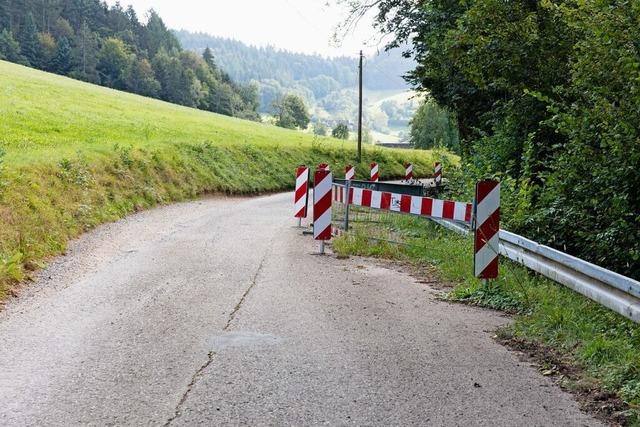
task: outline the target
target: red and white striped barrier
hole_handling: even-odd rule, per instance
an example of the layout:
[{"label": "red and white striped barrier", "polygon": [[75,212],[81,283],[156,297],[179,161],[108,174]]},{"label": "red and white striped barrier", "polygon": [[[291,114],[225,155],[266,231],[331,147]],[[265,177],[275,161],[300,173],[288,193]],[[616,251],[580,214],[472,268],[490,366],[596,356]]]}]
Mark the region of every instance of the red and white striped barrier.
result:
[{"label": "red and white striped barrier", "polygon": [[[472,221],[472,216],[473,204],[467,203],[441,200],[425,197],[407,195],[403,195],[359,188],[350,188],[349,195],[349,204],[356,206],[372,208],[435,218],[445,219],[469,223]],[[343,203],[347,201],[345,186],[334,185],[333,197],[336,202]]]},{"label": "red and white striped barrier", "polygon": [[294,217],[299,219],[299,226],[302,219],[307,217],[308,206],[309,178],[310,173],[308,167],[302,165],[296,169],[296,180],[294,204]]},{"label": "red and white striped barrier", "polygon": [[413,179],[413,166],[411,163],[407,163],[405,166],[406,171],[405,172],[405,181],[407,182],[411,182]]},{"label": "red and white striped barrier", "polygon": [[498,181],[480,181],[476,187],[475,223],[474,268],[475,277],[482,279],[493,279],[498,278],[499,249],[500,211],[500,185]]},{"label": "red and white striped barrier", "polygon": [[324,253],[324,241],[331,240],[332,234],[332,175],[330,171],[326,169],[320,169],[315,172],[314,181],[314,223],[313,225],[314,239],[321,241],[321,246],[320,253]]},{"label": "red and white striped barrier", "polygon": [[370,177],[371,177],[370,181],[373,182],[379,182],[379,166],[376,162],[372,162],[374,163],[371,163],[371,170]]},{"label": "red and white striped barrier", "polygon": [[345,180],[354,180],[355,178],[355,167],[351,165],[347,165],[345,168]]},{"label": "red and white striped barrier", "polygon": [[434,173],[434,177],[436,186],[440,186],[442,183],[443,168],[442,164],[438,162],[439,163],[435,163]]}]

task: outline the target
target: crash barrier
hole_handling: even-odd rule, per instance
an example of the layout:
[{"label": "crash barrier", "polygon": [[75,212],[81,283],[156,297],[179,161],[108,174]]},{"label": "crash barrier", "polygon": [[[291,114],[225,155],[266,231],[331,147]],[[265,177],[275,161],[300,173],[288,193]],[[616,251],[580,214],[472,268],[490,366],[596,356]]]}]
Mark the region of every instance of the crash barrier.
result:
[{"label": "crash barrier", "polygon": [[472,203],[467,203],[435,199],[427,197],[417,196],[365,189],[361,188],[350,188],[347,196],[346,186],[334,183],[333,187],[334,201],[346,204],[348,199],[348,204],[355,206],[386,210],[394,212],[439,218],[471,223],[473,207]]},{"label": "crash barrier", "polygon": [[500,184],[495,181],[480,181],[477,186],[477,204],[439,199],[428,197],[353,187],[354,181],[347,181],[343,183],[334,182],[332,191],[334,202],[345,206],[344,219],[344,230],[348,232],[350,217],[350,207],[366,208],[394,213],[414,215],[424,217],[443,220],[448,220],[471,225],[476,224],[475,230],[474,273],[476,277],[487,280],[498,278],[499,249],[497,244],[499,225],[500,201]]},{"label": "crash barrier", "polygon": [[[359,188],[371,190],[405,194],[419,196],[425,196],[425,187],[421,185],[410,185],[397,183],[379,182],[376,183],[368,181],[350,180],[350,186],[353,188]],[[347,180],[335,179],[334,177],[334,184],[346,185]]]},{"label": "crash barrier", "polygon": [[[499,236],[500,254],[510,260],[563,285],[613,311],[635,322],[640,324],[640,282],[617,273],[510,232],[500,229]],[[466,235],[472,232],[468,225],[442,220],[433,220],[438,224],[455,232]]]},{"label": "crash barrier", "polygon": [[[499,254],[579,293],[609,309],[635,322],[640,324],[640,282],[505,230],[499,230],[499,185],[494,182],[484,189],[478,186],[476,199],[481,201],[473,205],[470,222],[467,213],[469,203],[465,204],[465,217],[463,222],[456,218],[456,205],[458,210],[457,218],[461,218],[461,208],[454,202],[434,199],[430,202],[421,200],[422,186],[356,181],[334,180],[330,198],[343,203],[336,203],[337,209],[332,209],[342,221],[335,221],[341,230],[349,230],[349,222],[361,214],[350,215],[350,207],[367,210],[369,216],[373,212],[391,215],[401,213],[419,215],[453,231],[463,234],[475,233],[474,245],[478,254],[478,248],[491,248],[489,252],[492,256],[486,266],[492,265],[491,270],[486,268],[480,273],[486,273],[495,272],[494,260]],[[482,270],[482,264],[476,257],[473,270]],[[442,212],[442,217],[425,215],[431,203],[431,214]],[[453,204],[453,219],[445,217],[445,211],[449,217]],[[364,219],[370,222],[377,222],[370,216]],[[497,235],[498,251],[494,250]],[[384,196],[373,193],[391,193]],[[390,188],[394,191],[383,191]],[[413,194],[402,194],[406,191]],[[479,274],[480,279],[485,274]]]},{"label": "crash barrier", "polygon": [[[351,195],[355,195],[355,203],[346,204],[351,205],[384,209],[394,212],[407,213],[459,220],[470,221],[470,205],[424,197],[427,187],[419,185],[384,183],[379,182],[379,166],[375,162],[371,164],[371,181],[354,181],[355,169],[351,164],[345,167],[345,180],[334,180],[348,188],[352,188]],[[333,178],[328,164],[324,163],[318,166],[314,174],[314,211],[313,234],[315,239],[321,242],[320,252],[324,254],[324,242],[331,239],[332,232],[331,217],[333,212],[332,205],[332,188]],[[294,217],[298,219],[298,226],[302,226],[302,219],[308,216],[309,179],[310,169],[303,165],[296,169],[296,183],[294,203]],[[409,173],[413,174],[412,166]]]}]

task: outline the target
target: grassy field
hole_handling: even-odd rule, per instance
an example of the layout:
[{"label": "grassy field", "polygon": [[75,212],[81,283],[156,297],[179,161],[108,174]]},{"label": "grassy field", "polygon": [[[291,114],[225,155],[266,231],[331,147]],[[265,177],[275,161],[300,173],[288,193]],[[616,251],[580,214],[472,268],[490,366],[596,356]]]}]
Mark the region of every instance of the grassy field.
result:
[{"label": "grassy field", "polygon": [[[48,257],[64,252],[68,241],[96,225],[123,217],[129,213],[163,203],[193,198],[205,193],[250,194],[290,189],[294,183],[293,170],[300,162],[312,165],[327,161],[338,170],[355,159],[354,144],[324,138],[318,139],[302,133],[217,115],[111,90],[0,61],[0,260],[0,302],[5,297],[12,285],[28,277],[29,272],[42,267]],[[403,175],[403,161],[416,163],[417,170],[429,173],[436,158],[433,153],[384,150],[366,147],[359,173],[364,176],[369,162],[375,160],[380,163],[383,176],[395,177]]]},{"label": "grassy field", "polygon": [[[422,218],[394,215],[386,215],[375,219],[382,222],[355,223],[355,231],[335,241],[334,248],[340,256],[358,255],[397,259],[411,263],[420,271],[435,274],[443,281],[453,286],[447,297],[452,300],[501,310],[516,315],[512,326],[498,332],[498,339],[507,345],[531,354],[540,364],[545,375],[555,375],[562,385],[577,395],[584,406],[609,422],[625,425],[638,425],[638,408],[640,404],[640,326],[562,286],[530,272],[522,266],[503,260],[499,279],[486,287],[472,275],[473,246],[472,238],[458,235]],[[371,240],[372,236],[382,237],[382,240]]]}]

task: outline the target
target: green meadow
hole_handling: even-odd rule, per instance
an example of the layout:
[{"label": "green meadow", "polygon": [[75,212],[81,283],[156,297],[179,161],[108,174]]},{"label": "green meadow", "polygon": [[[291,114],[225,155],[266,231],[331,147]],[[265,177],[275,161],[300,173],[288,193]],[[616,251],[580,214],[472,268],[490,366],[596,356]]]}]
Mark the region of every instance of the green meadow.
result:
[{"label": "green meadow", "polygon": [[[316,165],[325,161],[338,170],[355,159],[355,146],[353,142],[316,137],[263,124],[231,118],[108,89],[0,61],[0,269],[0,302],[14,285],[29,278],[30,272],[42,268],[49,257],[63,253],[69,240],[102,223],[116,220],[130,213],[161,204],[195,198],[206,193],[254,194],[292,189],[294,168],[300,164]],[[367,146],[358,169],[361,178],[368,172],[368,164],[374,160],[380,163],[383,179],[403,176],[405,160],[413,162],[417,171],[428,175],[432,170],[433,162],[449,155],[442,153],[391,150]]]}]

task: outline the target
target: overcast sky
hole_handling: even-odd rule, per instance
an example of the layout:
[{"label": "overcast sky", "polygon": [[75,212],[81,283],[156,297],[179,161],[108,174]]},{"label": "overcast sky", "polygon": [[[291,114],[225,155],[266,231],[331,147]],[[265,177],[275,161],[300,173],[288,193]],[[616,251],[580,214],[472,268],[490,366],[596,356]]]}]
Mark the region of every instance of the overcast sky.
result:
[{"label": "overcast sky", "polygon": [[[363,47],[363,43],[376,44],[370,42],[376,37],[370,19],[362,21],[357,30],[346,38],[340,46],[335,46],[331,39],[335,25],[344,20],[345,12],[332,1],[320,0],[120,0],[123,7],[132,4],[142,20],[150,8],[155,9],[170,28],[204,32],[214,35],[232,38],[254,45],[270,45],[298,52],[315,53],[331,56],[343,55],[354,56]],[[367,52],[375,51],[374,47],[364,47]],[[117,0],[108,0],[108,4],[114,4]]]}]

